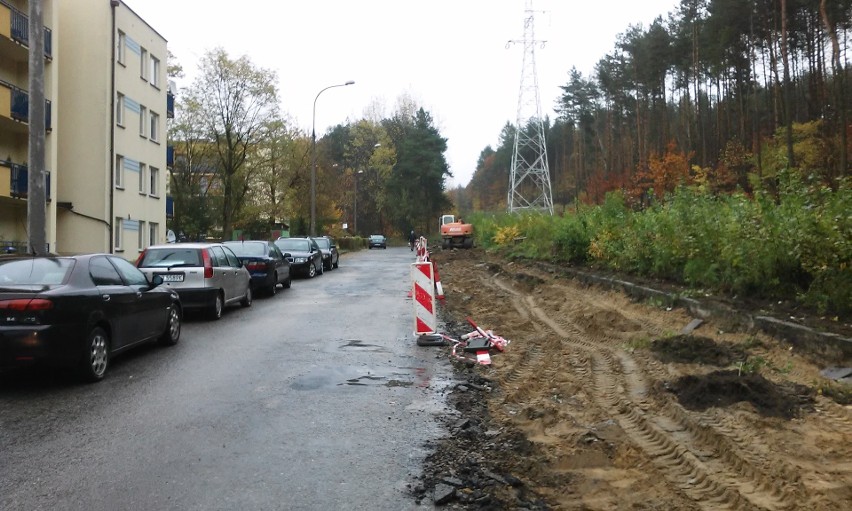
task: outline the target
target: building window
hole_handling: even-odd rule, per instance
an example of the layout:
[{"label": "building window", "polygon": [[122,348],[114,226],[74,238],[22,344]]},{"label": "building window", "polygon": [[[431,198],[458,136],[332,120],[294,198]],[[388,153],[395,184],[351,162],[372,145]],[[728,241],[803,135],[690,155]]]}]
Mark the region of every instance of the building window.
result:
[{"label": "building window", "polygon": [[150,139],[155,142],[159,142],[159,115],[151,111],[149,118],[150,118]]},{"label": "building window", "polygon": [[146,166],[144,163],[140,163],[139,168],[138,191],[141,195],[146,193],[145,187],[147,182],[146,175]]},{"label": "building window", "polygon": [[139,110],[139,134],[142,138],[147,136],[147,108],[140,105]]},{"label": "building window", "polygon": [[140,47],[140,77],[144,80],[148,80],[148,53],[146,49]]},{"label": "building window", "polygon": [[160,62],[157,58],[152,55],[150,58],[150,73],[149,80],[151,84],[156,87],[159,87],[160,67]]},{"label": "building window", "polygon": [[149,230],[149,239],[148,241],[149,245],[155,245],[159,243],[158,223],[150,222],[148,232]]},{"label": "building window", "polygon": [[114,227],[114,247],[115,251],[123,251],[123,245],[122,241],[123,235],[123,219],[120,217],[116,217]]},{"label": "building window", "polygon": [[154,167],[150,167],[150,195],[155,197],[159,197],[159,170]]},{"label": "building window", "polygon": [[124,188],[124,157],[118,154],[116,157],[114,173],[114,184],[116,188]]},{"label": "building window", "polygon": [[126,36],[123,32],[119,31],[118,34],[117,57],[118,63],[124,65],[126,57]]},{"label": "building window", "polygon": [[116,103],[116,123],[119,127],[124,125],[125,97],[124,94],[118,93]]},{"label": "building window", "polygon": [[138,232],[138,251],[142,251],[146,246],[147,235],[147,231],[145,227],[145,221],[139,221],[138,224],[139,227]]}]

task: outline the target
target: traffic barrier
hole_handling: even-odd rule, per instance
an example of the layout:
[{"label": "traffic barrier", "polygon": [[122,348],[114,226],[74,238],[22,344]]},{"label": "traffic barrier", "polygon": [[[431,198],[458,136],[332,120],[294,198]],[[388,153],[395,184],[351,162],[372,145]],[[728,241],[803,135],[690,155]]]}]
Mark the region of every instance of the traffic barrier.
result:
[{"label": "traffic barrier", "polygon": [[435,286],[436,293],[436,297],[441,300],[444,300],[445,298],[438,270],[437,263],[433,260],[431,262],[433,266]]},{"label": "traffic barrier", "polygon": [[422,236],[416,241],[416,252],[417,262],[425,262],[429,260],[429,257],[427,243],[427,239]]},{"label": "traffic barrier", "polygon": [[414,313],[414,319],[415,335],[431,334],[437,332],[437,322],[435,296],[435,284],[433,266],[430,261],[411,263],[412,290]]}]

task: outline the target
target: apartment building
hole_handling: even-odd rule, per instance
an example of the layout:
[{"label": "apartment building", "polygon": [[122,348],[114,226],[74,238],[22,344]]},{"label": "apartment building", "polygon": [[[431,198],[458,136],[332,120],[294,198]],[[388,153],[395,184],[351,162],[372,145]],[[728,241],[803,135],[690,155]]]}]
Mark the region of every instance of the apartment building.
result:
[{"label": "apartment building", "polygon": [[59,44],[62,53],[58,78],[59,117],[63,128],[58,137],[58,154],[60,165],[57,184],[56,243],[59,253],[74,253],[98,251],[115,252],[133,261],[144,247],[165,241],[166,222],[167,146],[166,118],[171,115],[172,98],[167,91],[167,41],[121,0],[76,0],[58,2]]},{"label": "apartment building", "polygon": [[[29,6],[27,0],[0,0],[0,252],[26,251],[28,237],[27,206],[29,171],[28,160],[29,132]],[[44,90],[46,102],[45,109],[45,188],[47,199],[46,239],[50,250],[55,250],[57,234],[56,214],[57,204],[56,198],[58,170],[58,143],[59,121],[56,114],[58,101],[59,61],[56,40],[56,29],[58,25],[58,1],[42,0],[42,12],[44,27]]]}]

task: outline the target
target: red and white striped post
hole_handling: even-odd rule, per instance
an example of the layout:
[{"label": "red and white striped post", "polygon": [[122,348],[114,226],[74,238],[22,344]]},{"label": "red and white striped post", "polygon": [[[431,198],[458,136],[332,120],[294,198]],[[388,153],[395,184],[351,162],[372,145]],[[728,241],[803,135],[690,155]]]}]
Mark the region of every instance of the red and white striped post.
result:
[{"label": "red and white striped post", "polygon": [[431,334],[437,332],[437,325],[434,275],[432,263],[428,261],[411,263],[412,293],[413,298],[415,335]]}]

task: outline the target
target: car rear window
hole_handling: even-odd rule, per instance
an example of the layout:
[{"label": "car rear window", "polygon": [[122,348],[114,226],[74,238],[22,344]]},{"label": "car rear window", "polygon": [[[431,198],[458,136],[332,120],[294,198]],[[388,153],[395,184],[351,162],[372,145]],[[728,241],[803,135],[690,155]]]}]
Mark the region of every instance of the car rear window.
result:
[{"label": "car rear window", "polygon": [[320,248],[326,249],[330,249],[330,240],[329,240],[325,238],[317,238],[315,240],[317,244]]},{"label": "car rear window", "polygon": [[74,265],[74,260],[65,258],[31,258],[0,261],[0,285],[58,285],[64,282]]},{"label": "car rear window", "polygon": [[228,243],[224,245],[231,249],[237,257],[261,257],[267,255],[267,244],[258,242],[245,242],[241,243]]},{"label": "car rear window", "polygon": [[198,267],[203,266],[201,258],[200,250],[195,248],[182,248],[176,247],[174,248],[148,249],[139,263],[138,267],[177,267],[181,266],[188,267]]}]

